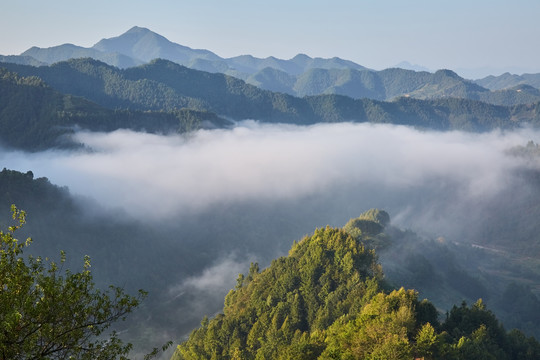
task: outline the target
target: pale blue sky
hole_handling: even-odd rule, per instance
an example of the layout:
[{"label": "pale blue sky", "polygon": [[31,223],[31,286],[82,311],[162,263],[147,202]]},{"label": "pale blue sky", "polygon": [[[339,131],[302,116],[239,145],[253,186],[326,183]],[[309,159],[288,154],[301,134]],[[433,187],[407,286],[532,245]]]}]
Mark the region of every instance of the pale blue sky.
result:
[{"label": "pale blue sky", "polygon": [[405,60],[433,69],[444,68],[454,69],[490,67],[496,72],[507,68],[519,73],[526,71],[540,72],[540,0],[459,0],[447,1],[425,0],[327,0],[296,1],[220,0],[99,0],[89,1],[65,0],[0,0],[0,55],[18,54],[32,46],[46,47],[67,43],[89,47],[101,39],[119,35],[135,25],[149,28],[173,41],[190,47],[208,49],[225,58],[248,53],[258,57],[274,56],[287,59],[299,53],[323,57],[337,56],[376,69],[386,68]]}]

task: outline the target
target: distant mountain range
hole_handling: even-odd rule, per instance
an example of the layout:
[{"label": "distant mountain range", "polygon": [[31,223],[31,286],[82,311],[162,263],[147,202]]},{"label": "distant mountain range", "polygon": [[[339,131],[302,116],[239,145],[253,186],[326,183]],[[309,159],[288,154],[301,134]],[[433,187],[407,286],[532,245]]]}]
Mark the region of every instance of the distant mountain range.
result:
[{"label": "distant mountain range", "polygon": [[92,58],[122,69],[138,66],[159,58],[171,61],[189,68],[214,73],[221,73],[233,76],[263,89],[287,94],[299,97],[326,94],[335,94],[348,96],[356,99],[367,98],[378,100],[390,100],[402,96],[424,99],[455,97],[478,100],[498,105],[530,104],[540,100],[540,74],[535,74],[490,76],[474,81],[467,80],[448,70],[440,70],[432,73],[421,67],[404,62],[399,64],[394,68],[378,71],[371,70],[353,62],[334,57],[330,59],[314,58],[301,54],[287,60],[270,57],[264,59],[246,55],[229,58],[222,58],[208,50],[194,49],[174,43],[162,36],[145,28],[134,27],[120,36],[101,40],[89,48],[68,44],[47,48],[32,47],[18,56],[0,56],[0,62],[8,62],[35,66],[48,65],[75,58]]},{"label": "distant mountain range", "polygon": [[[66,44],[49,48],[32,47],[20,55],[29,60],[31,58],[45,64],[49,64],[74,58],[89,57],[120,68],[126,68],[146,63],[157,58],[169,60],[187,67],[210,72],[219,72],[244,78],[266,68],[273,68],[294,75],[299,75],[310,69],[316,68],[329,69],[351,69],[362,70],[366,68],[353,62],[337,58],[328,59],[314,58],[300,54],[289,60],[283,60],[272,57],[261,59],[248,55],[244,55],[226,59],[222,58],[210,51],[194,49],[174,43],[162,36],[145,28],[134,27],[118,37],[103,39],[90,48],[86,48],[70,44]],[[24,63],[21,59],[18,63]]]},{"label": "distant mountain range", "polygon": [[326,94],[336,94],[348,96],[356,99],[367,98],[384,101],[388,101],[401,97],[410,97],[420,99],[432,99],[452,97],[483,101],[491,104],[507,106],[521,104],[528,104],[540,101],[540,92],[537,88],[527,85],[525,81],[514,83],[505,88],[499,88],[492,91],[481,86],[476,83],[462,78],[452,71],[448,70],[439,70],[434,73],[393,68],[380,71],[347,69],[311,69],[298,76],[291,75],[272,68],[267,68],[247,78],[246,82],[268,90],[282,92],[299,97]]},{"label": "distant mountain range", "polygon": [[[69,137],[78,127],[95,131],[113,131],[121,128],[139,131],[167,133],[188,131],[195,128],[205,128],[226,127],[230,122],[205,111],[190,110],[185,108],[172,111],[146,111],[130,110],[128,106],[112,106],[112,109],[101,106],[80,96],[60,92],[52,88],[37,76],[23,77],[0,67],[0,141],[3,146],[34,151],[55,147],[71,147],[75,145]],[[85,91],[92,92],[99,88],[99,79],[93,79],[84,73],[77,76],[76,71],[68,72],[64,71],[64,77],[58,76],[59,82],[66,81],[72,83],[69,78],[73,79],[75,93],[77,88],[86,87]],[[108,96],[97,93],[97,99],[102,100]],[[47,67],[27,67],[33,69],[50,69]],[[110,82],[115,87],[123,84]],[[77,84],[77,81],[86,82],[86,84]],[[57,68],[52,70],[59,72]],[[94,62],[98,61],[85,59]],[[97,72],[97,68],[92,69]]]},{"label": "distant mountain range", "polygon": [[[535,125],[540,122],[540,101],[530,105],[508,106],[493,105],[476,100],[450,97],[425,100],[402,97],[390,102],[370,99],[354,99],[343,95],[327,94],[299,98],[283,93],[264,90],[231,76],[194,70],[166,60],[155,60],[147,64],[126,69],[121,69],[86,57],[39,67],[7,63],[0,70],[0,140],[6,145],[33,150],[58,146],[58,136],[71,133],[73,127],[79,126],[92,130],[110,131],[120,128],[160,132],[183,131],[200,128],[224,127],[231,123],[223,119],[238,120],[253,119],[265,122],[290,123],[304,125],[325,122],[341,122],[346,121],[401,124],[427,129],[448,130],[487,131],[496,128],[512,128],[524,123]],[[458,76],[449,71],[441,71],[429,76],[451,79]],[[472,83],[462,91],[471,91],[480,87]]]},{"label": "distant mountain range", "polygon": [[[433,73],[395,68],[375,72],[343,59],[322,59],[299,55],[287,61],[274,58],[258,59],[248,55],[224,60],[208,50],[195,50],[173,43],[149,30],[136,27],[119,37],[102,40],[91,48],[66,45],[45,49],[31,48],[20,56],[5,56],[0,68],[0,140],[4,145],[31,150],[62,146],[58,141],[66,138],[76,125],[92,130],[110,131],[120,128],[158,132],[182,132],[200,128],[226,127],[233,121],[252,119],[267,122],[306,124],[347,121],[397,124],[440,130],[487,131],[496,128],[511,128],[524,124],[540,124],[540,90],[528,84],[540,82],[534,75],[496,77],[484,79],[486,87],[462,78],[450,70],[439,70]],[[198,70],[178,63],[188,63],[194,66],[222,64],[224,72]],[[227,72],[241,73],[245,79],[226,74]]]},{"label": "distant mountain range", "polygon": [[480,85],[491,90],[499,90],[506,89],[523,85],[531,86],[535,88],[540,89],[540,74],[526,74],[518,75],[507,73],[505,73],[499,76],[490,76],[476,81],[476,83]]}]

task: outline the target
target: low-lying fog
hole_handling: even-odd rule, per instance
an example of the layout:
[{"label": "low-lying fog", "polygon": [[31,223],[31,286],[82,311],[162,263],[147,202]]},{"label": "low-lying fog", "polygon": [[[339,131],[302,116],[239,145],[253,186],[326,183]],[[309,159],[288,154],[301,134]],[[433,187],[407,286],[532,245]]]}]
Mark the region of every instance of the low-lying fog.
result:
[{"label": "low-lying fog", "polygon": [[[343,123],[302,127],[287,125],[266,125],[247,120],[232,130],[199,131],[188,136],[163,136],[122,130],[111,133],[78,133],[75,138],[93,151],[82,152],[51,151],[33,154],[21,153],[4,153],[2,160],[5,167],[22,171],[32,170],[36,176],[46,176],[54,184],[68,187],[72,193],[91,197],[106,207],[121,208],[133,216],[143,220],[170,219],[187,213],[196,214],[218,204],[234,202],[259,202],[297,199],[333,191],[343,200],[345,190],[363,194],[365,203],[357,211],[373,206],[383,208],[390,212],[394,222],[415,227],[457,211],[463,201],[468,203],[493,196],[511,184],[514,169],[523,165],[523,161],[506,155],[505,150],[537,139],[539,134],[529,130],[502,133],[498,131],[484,134],[422,131],[400,126]],[[411,209],[417,209],[418,203],[425,204],[421,213],[411,214]],[[433,207],[448,214],[428,214]],[[422,224],[416,222],[424,217]]]},{"label": "low-lying fog", "polygon": [[[268,125],[246,120],[231,130],[198,131],[187,135],[155,135],[122,130],[111,133],[79,132],[76,137],[89,151],[50,151],[38,153],[2,152],[0,156],[4,167],[25,172],[31,169],[36,177],[47,177],[54,184],[68,187],[71,193],[94,199],[105,208],[117,209],[142,223],[174,229],[175,233],[168,236],[167,244],[174,242],[178,253],[176,263],[166,258],[167,252],[161,252],[161,263],[172,262],[168,269],[176,274],[160,275],[164,317],[170,322],[167,334],[176,341],[196,325],[204,313],[211,315],[221,308],[224,294],[233,286],[238,272],[247,272],[250,261],[260,260],[264,268],[273,257],[285,254],[293,241],[321,226],[342,226],[349,219],[373,207],[388,210],[394,225],[436,236],[442,235],[455,241],[478,241],[462,237],[473,232],[465,228],[486,219],[493,210],[492,199],[502,195],[513,199],[528,197],[527,188],[515,170],[535,166],[524,159],[507,155],[505,151],[513,147],[526,145],[528,141],[539,142],[540,132],[528,129],[510,132],[474,133],[421,131],[401,126],[344,123],[309,126]],[[138,269],[142,274],[156,269]],[[160,239],[153,239],[158,247]]]}]

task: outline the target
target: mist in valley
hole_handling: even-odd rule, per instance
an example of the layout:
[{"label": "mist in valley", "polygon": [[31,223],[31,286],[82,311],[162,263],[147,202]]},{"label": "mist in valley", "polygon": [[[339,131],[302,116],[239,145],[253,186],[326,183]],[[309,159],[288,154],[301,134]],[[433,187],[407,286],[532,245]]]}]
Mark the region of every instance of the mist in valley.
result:
[{"label": "mist in valley", "polygon": [[429,240],[443,237],[450,243],[480,244],[485,247],[501,245],[494,232],[504,219],[509,219],[509,231],[523,225],[511,215],[515,209],[528,208],[538,194],[538,179],[529,175],[539,169],[534,160],[509,155],[508,149],[539,141],[540,134],[537,130],[525,129],[509,132],[472,133],[423,131],[400,126],[343,123],[308,126],[274,125],[246,121],[229,130],[202,130],[185,135],[156,135],[122,130],[109,133],[78,132],[75,140],[85,145],[83,150],[28,153],[4,150],[0,155],[4,167],[23,172],[31,170],[35,177],[46,177],[54,184],[67,187],[77,207],[77,226],[52,229],[46,227],[52,215],[45,213],[28,214],[28,227],[38,246],[51,253],[63,248],[75,261],[88,252],[92,257],[96,279],[101,283],[111,283],[131,289],[143,288],[151,292],[147,301],[126,325],[127,335],[133,343],[143,337],[154,347],[168,340],[182,341],[205,315],[211,316],[221,310],[225,294],[234,286],[238,273],[246,273],[251,262],[259,262],[263,269],[275,258],[286,254],[293,242],[317,228],[328,225],[341,227],[350,219],[371,208],[384,209],[390,214],[393,226],[414,231]]}]

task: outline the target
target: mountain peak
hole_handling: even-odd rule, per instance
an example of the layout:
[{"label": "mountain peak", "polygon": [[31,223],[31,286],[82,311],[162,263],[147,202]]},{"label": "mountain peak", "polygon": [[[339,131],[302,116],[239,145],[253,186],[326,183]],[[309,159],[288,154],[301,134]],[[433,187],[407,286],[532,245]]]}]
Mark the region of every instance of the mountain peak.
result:
[{"label": "mountain peak", "polygon": [[446,76],[451,78],[460,79],[462,78],[455,72],[451,70],[447,69],[440,69],[435,72],[434,75],[439,76]]},{"label": "mountain peak", "polygon": [[307,55],[303,53],[300,53],[298,54],[291,59],[292,60],[312,60],[310,59],[312,58]]},{"label": "mountain peak", "polygon": [[134,26],[126,32],[116,37],[101,40],[93,46],[93,49],[108,53],[112,53],[116,52],[125,55],[143,62],[148,62],[156,58],[164,58],[184,65],[196,58],[211,60],[221,60],[216,55],[206,50],[196,50],[172,42],[163,36],[143,27]]},{"label": "mountain peak", "polygon": [[93,46],[93,48],[104,52],[118,52],[127,56],[139,59],[146,62],[158,57],[160,57],[162,49],[169,48],[175,45],[164,37],[146,28],[135,26],[126,32],[116,37],[101,40]]},{"label": "mountain peak", "polygon": [[418,72],[423,71],[427,72],[431,72],[431,70],[426,67],[416,64],[411,64],[411,63],[407,61],[403,61],[394,66],[395,68],[399,68],[407,70],[412,70]]},{"label": "mountain peak", "polygon": [[111,44],[117,45],[119,43],[127,43],[125,42],[135,43],[141,41],[144,37],[149,37],[158,39],[162,41],[169,42],[166,38],[154,32],[147,28],[142,27],[134,26],[124,33],[118,36],[110,38],[104,38],[97,43],[92,47],[102,50],[99,48],[111,46]]},{"label": "mountain peak", "polygon": [[152,31],[147,28],[137,26],[133,26],[133,27],[123,34],[141,33],[152,33]]}]

